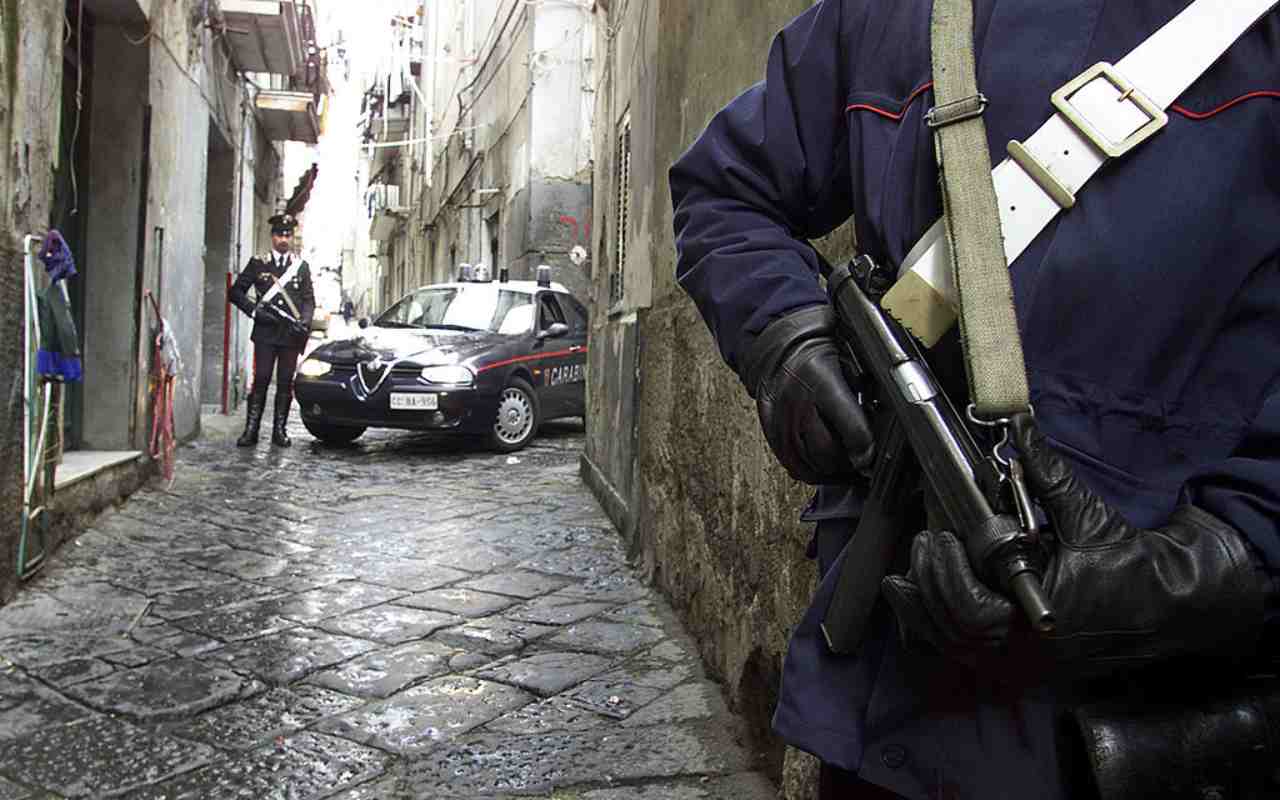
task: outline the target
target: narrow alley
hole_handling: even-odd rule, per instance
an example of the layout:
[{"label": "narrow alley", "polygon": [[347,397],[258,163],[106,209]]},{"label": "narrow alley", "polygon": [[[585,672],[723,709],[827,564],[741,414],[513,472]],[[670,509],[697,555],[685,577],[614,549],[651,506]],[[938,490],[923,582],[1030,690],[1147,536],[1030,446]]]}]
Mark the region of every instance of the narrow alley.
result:
[{"label": "narrow alley", "polygon": [[207,416],[202,438],[179,451],[175,482],[168,491],[159,478],[69,542],[0,615],[0,800],[55,797],[356,799],[542,797],[612,800],[775,797],[743,732],[665,601],[633,574],[619,536],[577,475],[584,433],[579,420],[549,424],[535,444],[513,457],[406,433],[373,432],[348,449],[319,447],[297,422],[293,448],[234,448],[239,419]]}]

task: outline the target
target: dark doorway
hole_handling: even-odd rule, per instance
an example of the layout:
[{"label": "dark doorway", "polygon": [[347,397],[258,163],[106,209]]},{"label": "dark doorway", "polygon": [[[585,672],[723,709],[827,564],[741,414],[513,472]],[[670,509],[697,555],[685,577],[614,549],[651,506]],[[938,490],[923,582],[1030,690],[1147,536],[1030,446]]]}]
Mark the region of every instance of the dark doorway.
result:
[{"label": "dark doorway", "polygon": [[[87,256],[87,201],[89,196],[90,154],[89,122],[92,72],[93,15],[84,9],[82,3],[69,0],[65,6],[66,31],[64,36],[61,117],[58,159],[54,175],[54,191],[49,225],[61,232],[71,249],[80,275],[66,281],[82,353],[84,349],[85,312],[84,275],[92,267]],[[71,383],[66,386],[63,402],[63,432],[65,449],[79,449],[83,440],[83,383]]]}]

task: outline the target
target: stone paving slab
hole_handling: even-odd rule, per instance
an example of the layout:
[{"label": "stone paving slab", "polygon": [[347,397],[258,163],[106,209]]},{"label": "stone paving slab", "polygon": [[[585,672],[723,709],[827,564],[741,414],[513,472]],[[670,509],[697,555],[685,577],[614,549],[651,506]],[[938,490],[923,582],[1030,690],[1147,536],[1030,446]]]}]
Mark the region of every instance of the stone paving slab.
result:
[{"label": "stone paving slab", "polygon": [[461,800],[465,798],[546,795],[558,787],[590,786],[633,780],[690,776],[716,776],[747,771],[749,760],[746,752],[722,735],[704,730],[666,728],[618,732],[602,736],[595,731],[527,736],[514,739],[497,736],[470,737],[431,753],[431,757],[407,763],[392,773],[389,778],[365,790],[365,796],[394,800],[440,797]]},{"label": "stone paving slab", "polygon": [[467,618],[484,617],[502,610],[519,602],[517,598],[477,591],[469,589],[453,587],[417,593],[396,600],[395,604],[430,610],[435,610],[454,614]]},{"label": "stone paving slab", "polygon": [[604,671],[612,665],[612,660],[606,657],[584,653],[564,652],[541,653],[492,666],[477,672],[477,676],[517,686],[544,697],[549,697]]},{"label": "stone paving slab", "polygon": [[191,720],[162,727],[165,732],[226,750],[247,750],[302,729],[319,720],[347,712],[363,704],[361,699],[315,686],[298,685],[288,689],[274,689],[243,701],[206,712]]},{"label": "stone paving slab", "polygon": [[92,716],[60,726],[41,729],[19,739],[0,744],[0,775],[19,782],[43,787],[64,796],[73,798],[108,795],[158,781],[205,764],[213,757],[214,751],[206,746],[151,734],[106,716]]},{"label": "stone paving slab", "polygon": [[634,652],[661,640],[665,635],[662,631],[648,626],[601,621],[588,621],[570,626],[563,631],[547,639],[546,644],[550,646],[608,654],[621,654]]},{"label": "stone paving slab", "polygon": [[613,608],[609,604],[603,603],[584,602],[581,598],[562,596],[551,594],[526,602],[504,613],[504,617],[511,620],[549,625],[565,625],[583,620]]},{"label": "stone paving slab", "polygon": [[183,718],[248,696],[261,690],[261,685],[228,670],[212,668],[206,663],[189,659],[169,659],[138,668],[118,671],[108,676],[88,682],[77,684],[68,691],[69,695],[96,709],[148,722]]},{"label": "stone paving slab", "polygon": [[180,449],[174,490],[152,485],[98,519],[54,557],[0,618],[0,800],[47,800],[76,797],[405,800],[540,797],[562,800],[762,800],[773,795],[716,684],[706,680],[696,650],[663,600],[628,567],[622,542],[577,475],[581,425],[552,423],[515,460],[441,437],[372,430],[347,449],[318,445],[294,422],[295,448],[234,448],[231,438],[201,440]]},{"label": "stone paving slab", "polygon": [[526,692],[502,684],[463,677],[452,676],[433,680],[402,692],[384,701],[373,703],[343,716],[321,722],[316,729],[401,754],[419,752],[429,749],[441,742],[461,735],[508,711],[531,702],[534,698]]},{"label": "stone paving slab", "polygon": [[380,650],[355,658],[338,667],[319,672],[309,677],[308,682],[359,697],[385,698],[417,682],[449,672],[454,669],[453,657],[462,652],[440,642],[414,642],[388,650]]},{"label": "stone paving slab", "polygon": [[172,625],[185,631],[206,637],[228,642],[251,639],[275,633],[299,625],[297,621],[284,617],[281,612],[286,601],[280,597],[266,600],[254,601],[196,616],[182,618],[172,621]]},{"label": "stone paving slab", "polygon": [[182,592],[162,595],[156,598],[148,613],[165,620],[172,620],[207,613],[212,609],[239,604],[251,599],[263,598],[270,595],[280,595],[278,591],[270,587],[246,581],[230,579],[225,582],[197,588]]},{"label": "stone paving slab", "polygon": [[35,796],[29,790],[8,781],[0,777],[0,800],[27,800]]},{"label": "stone paving slab", "polygon": [[391,758],[386,754],[345,740],[304,732],[234,759],[224,760],[192,773],[127,795],[127,800],[239,800],[243,798],[291,800],[312,800],[381,775]]},{"label": "stone paving slab", "polygon": [[458,624],[461,620],[456,616],[439,612],[408,608],[392,605],[380,605],[329,619],[317,624],[319,628],[331,632],[391,645],[395,645],[427,637],[438,630]]},{"label": "stone paving slab", "polygon": [[373,649],[375,645],[363,640],[331,634],[312,628],[296,628],[250,641],[242,642],[204,654],[201,658],[212,663],[220,663],[239,671],[250,673],[271,685],[281,686],[289,684],[323,668],[336,664]]},{"label": "stone paving slab", "polygon": [[405,591],[356,581],[351,581],[326,586],[298,594],[281,603],[279,613],[285,617],[299,622],[312,623],[352,611],[377,605],[405,595]]},{"label": "stone paving slab", "polygon": [[56,726],[91,716],[90,710],[76,704],[15,670],[0,671],[0,741],[23,737],[47,726]]},{"label": "stone paving slab", "polygon": [[488,655],[503,655],[522,650],[530,643],[557,631],[556,627],[516,621],[495,617],[489,617],[442,630],[435,635],[435,639],[463,649],[474,649]]}]

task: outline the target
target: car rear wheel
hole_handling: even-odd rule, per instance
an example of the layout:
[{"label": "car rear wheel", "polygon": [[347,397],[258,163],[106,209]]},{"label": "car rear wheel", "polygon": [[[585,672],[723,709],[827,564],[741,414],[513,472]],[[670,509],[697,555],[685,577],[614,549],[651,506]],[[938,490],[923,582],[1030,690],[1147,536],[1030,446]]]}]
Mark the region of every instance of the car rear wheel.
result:
[{"label": "car rear wheel", "polygon": [[366,428],[361,426],[341,426],[309,421],[304,418],[303,423],[305,428],[316,438],[325,443],[338,445],[351,443],[358,438],[365,432]]},{"label": "car rear wheel", "polygon": [[540,411],[537,398],[531,386],[524,380],[513,377],[500,396],[496,418],[489,436],[490,447],[500,452],[513,452],[526,446],[534,437],[538,428]]}]

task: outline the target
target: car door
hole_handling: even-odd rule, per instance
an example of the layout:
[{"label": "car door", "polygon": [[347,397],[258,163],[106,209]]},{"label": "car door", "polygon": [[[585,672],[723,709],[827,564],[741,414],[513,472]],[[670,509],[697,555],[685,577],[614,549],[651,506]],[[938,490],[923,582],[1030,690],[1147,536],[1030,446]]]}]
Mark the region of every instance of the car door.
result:
[{"label": "car door", "polygon": [[588,309],[571,295],[560,294],[555,297],[559,302],[571,330],[564,340],[570,352],[570,364],[573,368],[573,380],[566,387],[566,415],[585,415],[585,394],[589,324]]},{"label": "car door", "polygon": [[[574,366],[574,359],[577,354],[573,347],[570,333],[556,337],[539,339],[536,346],[542,357],[538,362],[542,373],[541,391],[539,399],[543,418],[552,418],[570,413],[574,382],[581,380],[582,366]],[[536,333],[540,336],[555,323],[568,324],[565,314],[553,292],[539,292]]]}]

